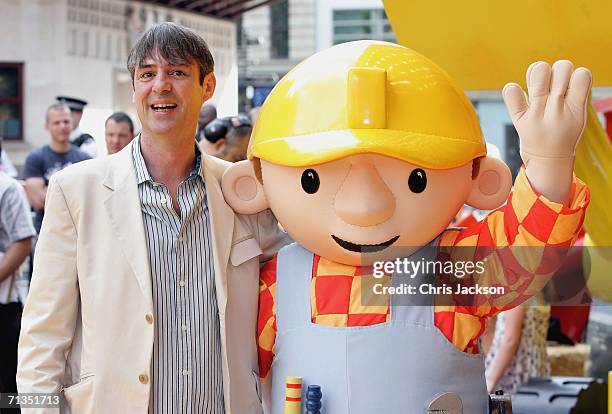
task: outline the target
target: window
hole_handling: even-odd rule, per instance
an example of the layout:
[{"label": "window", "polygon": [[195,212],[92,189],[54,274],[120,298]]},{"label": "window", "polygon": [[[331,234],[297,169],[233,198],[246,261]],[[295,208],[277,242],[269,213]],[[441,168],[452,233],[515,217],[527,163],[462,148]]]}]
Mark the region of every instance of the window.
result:
[{"label": "window", "polygon": [[272,58],[288,58],[289,53],[288,48],[288,21],[289,17],[288,8],[288,0],[282,0],[270,6],[271,36],[271,49],[270,53]]},{"label": "window", "polygon": [[366,39],[380,40],[392,42],[396,41],[384,9],[340,9],[333,12],[333,43],[337,44],[350,41]]},{"label": "window", "polygon": [[83,33],[82,53],[81,56],[86,57],[88,56],[89,48],[89,33],[86,28],[86,30]]},{"label": "window", "polygon": [[368,26],[361,26],[355,25],[357,26],[344,26],[336,27],[334,30],[334,34],[340,35],[349,34],[356,35],[367,34],[371,34],[372,32],[372,28]]},{"label": "window", "polygon": [[334,13],[334,20],[342,21],[361,20],[370,20],[371,15],[374,10],[335,10]]},{"label": "window", "polygon": [[76,55],[77,53],[77,33],[75,29],[72,29],[70,33],[70,45],[68,51],[69,55]]},{"label": "window", "polygon": [[236,22],[236,34],[237,46],[239,50],[243,45],[243,36],[247,37],[246,36],[243,25],[243,19],[241,14],[237,19]]},{"label": "window", "polygon": [[0,135],[6,140],[23,140],[23,63],[4,63],[0,62]]}]

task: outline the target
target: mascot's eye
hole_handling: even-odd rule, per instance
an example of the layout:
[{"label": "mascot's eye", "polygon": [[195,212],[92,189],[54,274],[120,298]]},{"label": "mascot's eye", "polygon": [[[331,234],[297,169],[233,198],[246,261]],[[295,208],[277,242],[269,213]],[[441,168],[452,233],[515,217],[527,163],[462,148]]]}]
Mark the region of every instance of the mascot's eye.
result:
[{"label": "mascot's eye", "polygon": [[415,193],[420,193],[424,191],[426,187],[427,183],[427,179],[425,171],[421,169],[416,169],[411,172],[408,180],[408,184],[411,191]]},{"label": "mascot's eye", "polygon": [[320,184],[319,176],[315,170],[311,169],[306,169],[303,173],[301,177],[301,185],[305,192],[309,194],[313,194],[318,191]]}]

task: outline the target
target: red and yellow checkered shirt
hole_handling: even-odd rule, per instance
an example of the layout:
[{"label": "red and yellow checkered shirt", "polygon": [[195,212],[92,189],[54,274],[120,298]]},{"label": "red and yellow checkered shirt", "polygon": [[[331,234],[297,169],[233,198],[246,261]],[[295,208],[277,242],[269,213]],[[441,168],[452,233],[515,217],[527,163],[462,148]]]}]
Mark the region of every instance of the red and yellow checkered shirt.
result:
[{"label": "red and yellow checkered shirt", "polygon": [[[549,201],[532,188],[522,168],[507,203],[489,214],[484,220],[464,229],[447,229],[441,236],[438,249],[441,253],[453,257],[455,246],[489,246],[494,247],[487,259],[486,269],[480,280],[487,286],[505,286],[506,292],[503,296],[486,297],[476,306],[450,306],[435,304],[434,309],[434,323],[451,343],[465,353],[478,353],[478,338],[484,333],[487,318],[519,304],[540,291],[562,261],[545,259],[542,254],[534,258],[533,249],[528,256],[516,246],[570,246],[580,231],[589,199],[588,188],[580,180],[574,178],[567,206]],[[369,306],[362,304],[361,289],[361,273],[371,274],[370,270],[336,263],[315,255],[310,290],[312,318],[313,323],[331,326],[369,326],[389,321],[390,312],[388,296],[385,305]],[[260,374],[261,378],[266,378],[273,360],[276,335],[276,256],[262,268],[260,275],[260,298],[257,330]],[[457,249],[464,255],[466,250]]]}]

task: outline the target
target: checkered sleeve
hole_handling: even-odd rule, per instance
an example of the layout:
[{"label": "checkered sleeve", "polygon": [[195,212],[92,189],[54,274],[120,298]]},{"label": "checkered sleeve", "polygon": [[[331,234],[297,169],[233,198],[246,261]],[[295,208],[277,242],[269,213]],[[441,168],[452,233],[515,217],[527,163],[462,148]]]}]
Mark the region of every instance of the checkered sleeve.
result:
[{"label": "checkered sleeve", "polygon": [[274,347],[276,336],[276,306],[275,302],[276,284],[277,256],[276,254],[272,260],[268,261],[260,270],[259,290],[259,302],[257,331],[258,357],[260,377],[262,380],[266,378],[270,370],[274,356]]},{"label": "checkered sleeve", "polygon": [[[449,256],[452,261],[464,260],[481,261],[484,265],[484,272],[476,278],[466,278],[459,283],[464,286],[475,285],[503,288],[504,294],[470,295],[468,300],[454,295],[452,303],[437,301],[434,318],[437,326],[452,343],[466,352],[477,350],[477,339],[484,331],[487,318],[500,312],[517,306],[539,292],[562,263],[566,253],[575,240],[582,226],[589,199],[588,187],[574,176],[568,203],[564,205],[550,201],[536,191],[528,181],[523,167],[521,169],[507,203],[489,214],[484,220],[464,229],[447,231],[442,236],[440,243],[441,254]],[[442,278],[440,283],[445,283],[447,279]]]}]

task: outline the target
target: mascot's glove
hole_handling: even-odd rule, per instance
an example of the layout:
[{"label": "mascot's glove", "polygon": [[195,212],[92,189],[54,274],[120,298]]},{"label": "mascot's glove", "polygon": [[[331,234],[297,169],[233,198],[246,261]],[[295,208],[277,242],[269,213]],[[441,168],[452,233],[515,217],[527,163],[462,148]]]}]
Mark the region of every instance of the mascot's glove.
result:
[{"label": "mascot's glove", "polygon": [[521,156],[525,165],[529,165],[529,160],[534,158],[573,159],[578,142],[586,124],[587,108],[592,81],[591,72],[585,68],[573,69],[573,64],[565,59],[554,63],[552,67],[546,62],[535,62],[528,68],[526,76],[528,96],[518,84],[514,83],[507,84],[503,89],[502,94],[514,125],[520,137]]}]

